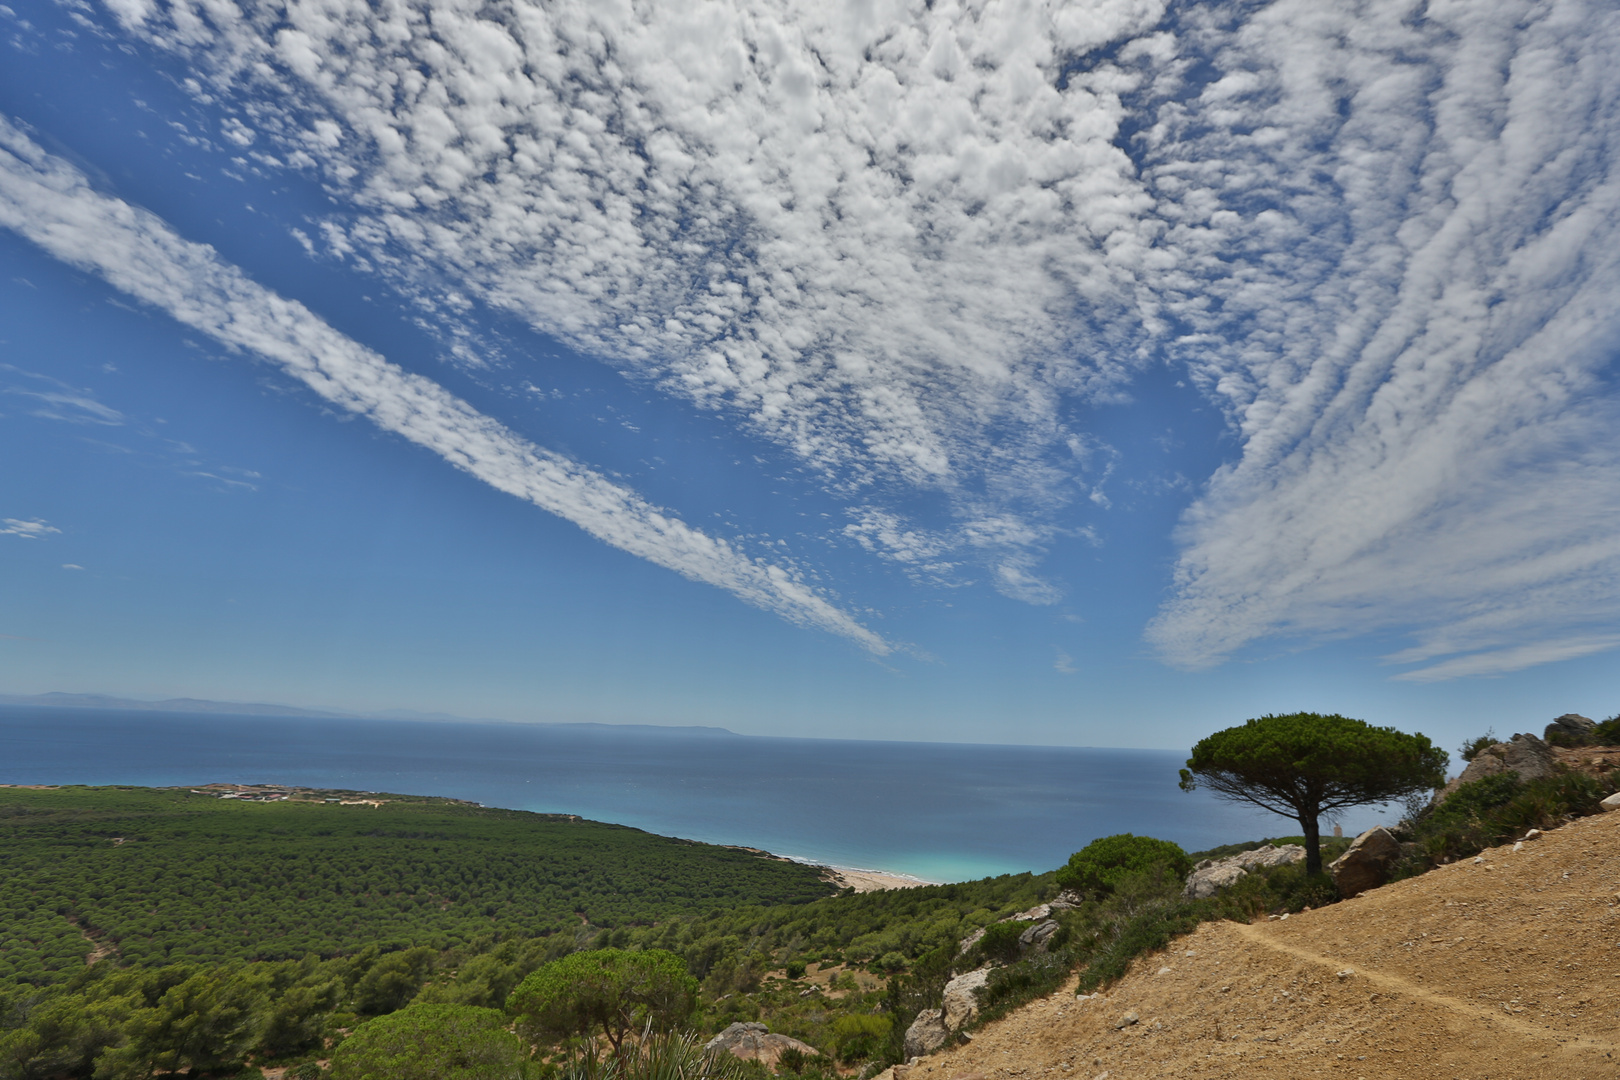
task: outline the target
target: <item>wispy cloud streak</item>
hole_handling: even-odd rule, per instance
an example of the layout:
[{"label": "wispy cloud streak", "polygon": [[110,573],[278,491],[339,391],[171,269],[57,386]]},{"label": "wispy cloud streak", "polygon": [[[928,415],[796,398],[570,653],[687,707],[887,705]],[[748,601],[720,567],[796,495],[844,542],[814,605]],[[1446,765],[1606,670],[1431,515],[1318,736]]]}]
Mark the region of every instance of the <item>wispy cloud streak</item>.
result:
[{"label": "wispy cloud streak", "polygon": [[838,633],[881,655],[891,646],[817,592],[789,567],[751,557],[726,540],[708,536],[585,466],[531,444],[426,378],[407,372],[329,326],[300,303],[272,293],[220,259],[211,247],[185,240],[157,216],[93,189],[81,171],[44,151],[4,118],[0,118],[0,222],[67,263],[98,273],[113,286],[227,345],[272,361],[328,401],[432,451],[483,482],[561,516],[609,544],[696,580],[724,588],[749,602],[799,623]]},{"label": "wispy cloud streak", "polygon": [[61,530],[40,519],[25,519],[5,518],[0,529],[0,535],[12,535],[27,539],[40,539],[52,534],[59,534]]},{"label": "wispy cloud streak", "polygon": [[1620,408],[1609,380],[1620,342],[1620,83],[1612,59],[1620,47],[1620,12],[1611,5],[1567,2],[1413,6],[1408,3],[1276,3],[1233,25],[1211,8],[1189,13],[1188,38],[1213,57],[1217,78],[1191,89],[1167,68],[1158,125],[1147,134],[1146,176],[1171,227],[1164,240],[1176,253],[1165,308],[1190,328],[1177,348],[1244,438],[1241,459],[1216,473],[1184,521],[1175,597],[1150,629],[1150,638],[1176,663],[1205,666],[1262,637],[1323,638],[1396,630],[1417,640],[1390,662],[1412,664],[1468,652],[1409,677],[1431,679],[1504,671],[1610,647],[1620,595]]}]

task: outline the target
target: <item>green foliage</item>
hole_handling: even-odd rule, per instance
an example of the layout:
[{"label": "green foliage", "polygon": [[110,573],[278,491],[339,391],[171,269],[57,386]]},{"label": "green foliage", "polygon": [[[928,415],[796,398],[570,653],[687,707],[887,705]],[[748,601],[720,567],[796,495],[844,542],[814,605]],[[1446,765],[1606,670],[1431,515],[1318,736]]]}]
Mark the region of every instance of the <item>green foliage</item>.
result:
[{"label": "green foliage", "polygon": [[1073,970],[1073,957],[1062,952],[1035,953],[1023,961],[994,969],[984,990],[979,993],[982,1014],[987,1019],[997,1018],[1032,999],[1046,995],[1057,989]]},{"label": "green foliage", "polygon": [[834,1021],[831,1028],[835,1051],[839,1060],[847,1064],[868,1060],[878,1056],[884,1047],[895,1025],[891,1018],[881,1015],[856,1013],[842,1016]]},{"label": "green foliage", "polygon": [[371,1015],[388,1013],[403,1007],[416,995],[426,975],[432,968],[437,955],[433,949],[418,947],[376,959],[358,980],[352,993],[355,1011]]},{"label": "green foliage", "polygon": [[457,1005],[418,1004],[362,1024],[339,1045],[332,1058],[332,1080],[524,1080],[531,1075],[528,1052],[519,1039],[505,1028],[505,1017],[496,1010]]},{"label": "green foliage", "polygon": [[891,979],[886,985],[882,1001],[883,1012],[894,1021],[884,1059],[888,1063],[904,1061],[904,1034],[921,1011],[941,1007],[944,986],[949,978],[958,955],[957,946],[953,943],[941,946],[914,960],[905,975]]},{"label": "green foliage", "polygon": [[1014,960],[1018,957],[1021,947],[1020,938],[1030,925],[1025,922],[998,922],[986,928],[983,936],[976,945],[981,956],[986,960],[1006,963]]},{"label": "green foliage", "polygon": [[[66,787],[52,790],[0,789],[0,925],[0,983],[52,984],[83,968],[91,937],[120,963],[156,967],[181,961],[272,960],[350,954],[373,942],[386,953],[408,944],[443,950],[482,940],[562,935],[571,941],[585,918],[593,928],[626,928],[745,905],[805,903],[831,893],[816,869],[737,850],[654,836],[638,830],[566,817],[491,809],[445,800],[392,796],[379,808],[319,802],[247,803],[169,789]],[[403,986],[423,972],[378,972],[367,1009],[380,1012],[402,1003]]]},{"label": "green foliage", "polygon": [[513,993],[506,1006],[526,1033],[555,1041],[573,1036],[586,1038],[599,1029],[618,1052],[629,1032],[648,1029],[665,1032],[686,1021],[695,1007],[698,985],[679,956],[662,950],[629,952],[615,948],[576,953],[545,965],[528,976]]},{"label": "green foliage", "polygon": [[1485,734],[1466,741],[1460,746],[1458,752],[1460,757],[1467,762],[1472,762],[1477,756],[1481,752],[1497,742],[1494,733],[1494,729],[1489,729]]},{"label": "green foliage", "polygon": [[1592,733],[1592,739],[1594,744],[1602,746],[1613,746],[1620,745],[1620,713],[1598,723]]},{"label": "green foliage", "polygon": [[1181,879],[1192,869],[1192,860],[1180,846],[1172,842],[1126,833],[1100,838],[1070,856],[1066,866],[1057,871],[1057,881],[1060,886],[1084,893],[1101,896],[1112,893],[1119,880],[1127,874],[1145,871],[1160,864]]},{"label": "green foliage", "polygon": [[1168,899],[1122,921],[1115,929],[1111,940],[1092,957],[1081,977],[1078,986],[1078,992],[1091,992],[1123,976],[1131,960],[1144,953],[1163,949],[1172,938],[1189,932],[1215,914],[1215,906],[1207,901]]},{"label": "green foliage", "polygon": [[703,1041],[690,1033],[668,1032],[627,1043],[622,1050],[603,1058],[591,1053],[574,1056],[562,1071],[560,1080],[764,1080],[768,1074],[756,1063],[743,1061],[728,1053],[709,1053],[703,1050]]},{"label": "green foliage", "polygon": [[[578,822],[422,801],[393,808],[235,804],[165,792],[65,790],[40,807],[0,792],[0,859],[36,843],[89,873],[63,877],[46,892],[25,875],[0,879],[0,897],[25,896],[23,911],[65,921],[73,944],[60,971],[0,987],[0,1080],[146,1077],[154,1070],[251,1076],[262,1064],[306,1064],[351,1029],[334,1059],[367,1051],[406,1054],[415,1031],[431,1043],[433,1023],[381,1025],[396,1018],[486,1015],[512,1000],[527,1033],[540,1033],[541,1004],[574,995],[573,1023],[554,1023],[551,1034],[596,1034],[609,1028],[577,1022],[596,973],[622,964],[653,966],[678,992],[616,1007],[620,1052],[597,1058],[592,1037],[568,1063],[526,1064],[545,1080],[767,1080],[758,1065],[703,1056],[700,1040],[622,1035],[689,1021],[711,1032],[735,1020],[757,1020],[852,1063],[898,1061],[904,1032],[921,1008],[936,1008],[954,965],[980,962],[958,954],[958,942],[982,927],[1013,942],[1029,924],[997,921],[1053,897],[1057,875],[1012,875],[961,884],[780,903],[718,901],[775,881],[791,891],[809,870],[733,852]],[[1075,966],[1095,963],[1100,977],[1154,940],[1152,911],[1173,919],[1180,892],[1174,869],[1159,861],[1146,871],[1118,875],[1109,894],[1062,915],[1048,952],[1017,953],[1015,945],[980,999],[990,1017],[1056,988]],[[638,896],[602,896],[620,879],[584,862],[534,871],[570,902],[590,907],[589,924],[571,911],[544,937],[485,910],[551,911],[531,898],[512,898],[518,879],[476,867],[450,842],[458,836],[499,864],[512,851],[534,859],[588,852],[560,843],[579,835],[606,835],[608,864],[655,875],[666,859],[693,859],[706,870],[708,896],[682,909],[654,888]],[[84,918],[88,910],[115,910],[128,881],[105,870],[141,843],[239,870],[216,881],[149,882],[146,907],[185,902],[189,921],[162,931],[166,954],[204,958],[167,966],[119,953],[87,969],[88,942],[57,908],[119,950],[140,937]],[[360,922],[329,936],[342,947],[250,962],[250,909],[256,904],[289,920],[307,904],[309,920],[323,919],[325,884],[367,885],[380,897],[385,877],[397,891],[436,889],[416,920]],[[1199,917],[1234,917],[1318,902],[1310,881],[1293,867],[1252,876]],[[301,859],[306,842],[335,844],[332,866],[302,893],[273,864],[276,843]],[[815,986],[768,977],[818,957]],[[800,1080],[834,1080],[830,1056],[799,1062]],[[11,957],[39,957],[8,936],[0,946]],[[236,844],[269,866],[257,878]],[[759,867],[787,867],[787,877],[756,877]],[[885,988],[874,989],[873,968],[891,972]],[[149,855],[146,865],[161,871],[179,864]],[[295,892],[269,896],[260,878]],[[596,909],[623,914],[612,926],[600,921]],[[685,869],[671,867],[669,881],[687,881]],[[356,928],[389,929],[369,941]]]},{"label": "green foliage", "polygon": [[741,906],[693,918],[671,919],[655,927],[629,929],[620,945],[629,948],[663,948],[683,956],[691,972],[703,981],[705,994],[716,997],[735,992],[755,993],[760,975],[788,957],[821,955],[823,964],[841,962],[864,965],[896,952],[909,963],[935,949],[956,944],[979,928],[1051,898],[1057,889],[1052,875],[1016,874],[962,883],[839,896],[798,905]]},{"label": "green foliage", "polygon": [[1520,837],[1530,828],[1549,829],[1577,817],[1599,813],[1601,800],[1616,790],[1614,779],[1601,780],[1576,772],[1565,772],[1524,783],[1516,772],[1508,771],[1461,785],[1443,803],[1418,815],[1408,825],[1416,852],[1397,869],[1398,876],[1413,876],[1440,864],[1473,855],[1481,850]]},{"label": "green foliage", "polygon": [[1202,785],[1224,799],[1246,802],[1300,821],[1304,833],[1308,873],[1322,871],[1318,821],[1323,813],[1352,806],[1391,801],[1442,785],[1448,756],[1420,734],[1410,734],[1333,714],[1300,713],[1264,716],[1210,735],[1196,744],[1180,779],[1185,791]]}]

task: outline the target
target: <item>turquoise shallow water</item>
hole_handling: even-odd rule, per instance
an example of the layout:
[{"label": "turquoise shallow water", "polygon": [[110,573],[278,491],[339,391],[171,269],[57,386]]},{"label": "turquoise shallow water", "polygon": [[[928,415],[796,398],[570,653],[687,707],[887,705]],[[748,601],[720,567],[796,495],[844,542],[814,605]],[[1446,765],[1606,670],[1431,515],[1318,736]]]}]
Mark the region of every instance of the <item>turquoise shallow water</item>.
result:
[{"label": "turquoise shallow water", "polygon": [[1298,831],[1284,818],[1179,790],[1175,781],[1186,752],[764,738],[692,729],[285,718],[0,706],[0,782],[172,785],[218,782],[265,782],[450,796],[513,809],[570,813],[706,842],[746,845],[817,863],[904,873],[934,881],[963,880],[1009,872],[1052,869],[1094,837],[1122,832],[1159,836],[1193,851],[1223,843]]}]

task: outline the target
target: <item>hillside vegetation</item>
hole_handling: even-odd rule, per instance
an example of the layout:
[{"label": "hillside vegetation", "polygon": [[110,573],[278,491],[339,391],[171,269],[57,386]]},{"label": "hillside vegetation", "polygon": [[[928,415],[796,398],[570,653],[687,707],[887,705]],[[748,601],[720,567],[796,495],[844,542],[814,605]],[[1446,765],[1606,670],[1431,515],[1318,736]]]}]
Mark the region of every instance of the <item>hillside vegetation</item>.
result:
[{"label": "hillside vegetation", "polygon": [[[371,1019],[399,1014],[401,1027],[438,1014],[488,1026],[541,967],[583,949],[663,950],[696,989],[681,1024],[706,1035],[736,1020],[757,1020],[824,1053],[783,1059],[779,1068],[806,1080],[868,1075],[904,1058],[904,1032],[922,1010],[939,1008],[950,975],[993,963],[975,1025],[996,1022],[1071,981],[1083,991],[1107,990],[1146,955],[1213,921],[1239,925],[1340,904],[1330,881],[1293,864],[1257,870],[1214,898],[1186,899],[1179,872],[1200,854],[1218,857],[1256,844],[1191,855],[1148,837],[1098,840],[1057,871],[884,892],[833,895],[816,868],[578,819],[492,810],[446,800],[388,796],[381,807],[320,802],[249,804],[167,789],[0,789],[0,975],[0,1080],[148,1077],[156,1071],[215,1077],[259,1077],[259,1066],[297,1066],[299,1079],[326,1075],[312,1061],[329,1058]],[[1399,873],[1420,873],[1436,859],[1459,860],[1496,838],[1594,813],[1615,780],[1568,773],[1526,785],[1511,777],[1462,787],[1445,810],[1416,813],[1398,828],[1411,854]],[[1018,941],[1064,884],[1089,891],[1058,910],[1039,950]],[[525,1074],[567,1080],[568,1039],[524,1065]],[[951,1035],[955,1047],[974,1037],[972,1025]],[[1139,852],[1168,854],[1138,865]],[[1346,841],[1327,842],[1329,859]]]},{"label": "hillside vegetation", "polygon": [[905,1080],[1133,1077],[1161,1080],[1357,1080],[1610,1080],[1620,1073],[1620,1005],[1614,990],[1620,975],[1620,812],[1565,823],[1537,839],[1499,847],[1328,907],[1275,920],[1210,922],[1131,963],[1123,977],[1092,997],[1058,992],[976,1032],[973,1040],[912,1067]]},{"label": "hillside vegetation", "polygon": [[0,789],[0,981],[46,984],[83,967],[88,938],[123,965],[347,956],[369,945],[386,950],[416,945],[443,951],[485,941],[571,935],[583,925],[609,929],[760,904],[803,903],[835,892],[817,869],[740,850],[659,837],[636,829],[569,817],[485,808],[452,800],[383,795],[380,806],[303,801],[248,803],[174,789],[64,787],[55,789]]}]

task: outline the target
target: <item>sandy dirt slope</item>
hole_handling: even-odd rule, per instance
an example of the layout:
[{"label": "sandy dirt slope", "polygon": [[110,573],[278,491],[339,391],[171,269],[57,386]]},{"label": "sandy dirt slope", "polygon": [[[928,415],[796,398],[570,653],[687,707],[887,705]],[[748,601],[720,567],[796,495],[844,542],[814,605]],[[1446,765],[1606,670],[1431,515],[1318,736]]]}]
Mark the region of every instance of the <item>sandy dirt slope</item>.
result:
[{"label": "sandy dirt slope", "polygon": [[[1142,959],[1104,996],[1077,1000],[1069,987],[977,1033],[972,1044],[917,1062],[907,1080],[948,1080],[976,1072],[987,1080],[1135,1080],[1139,1078],[1269,1078],[1579,1080],[1620,1076],[1620,812],[1574,822],[1513,850],[1509,846],[1322,910],[1253,925],[1209,924],[1160,953]],[[1132,1011],[1138,1022],[1116,1027]]]}]

